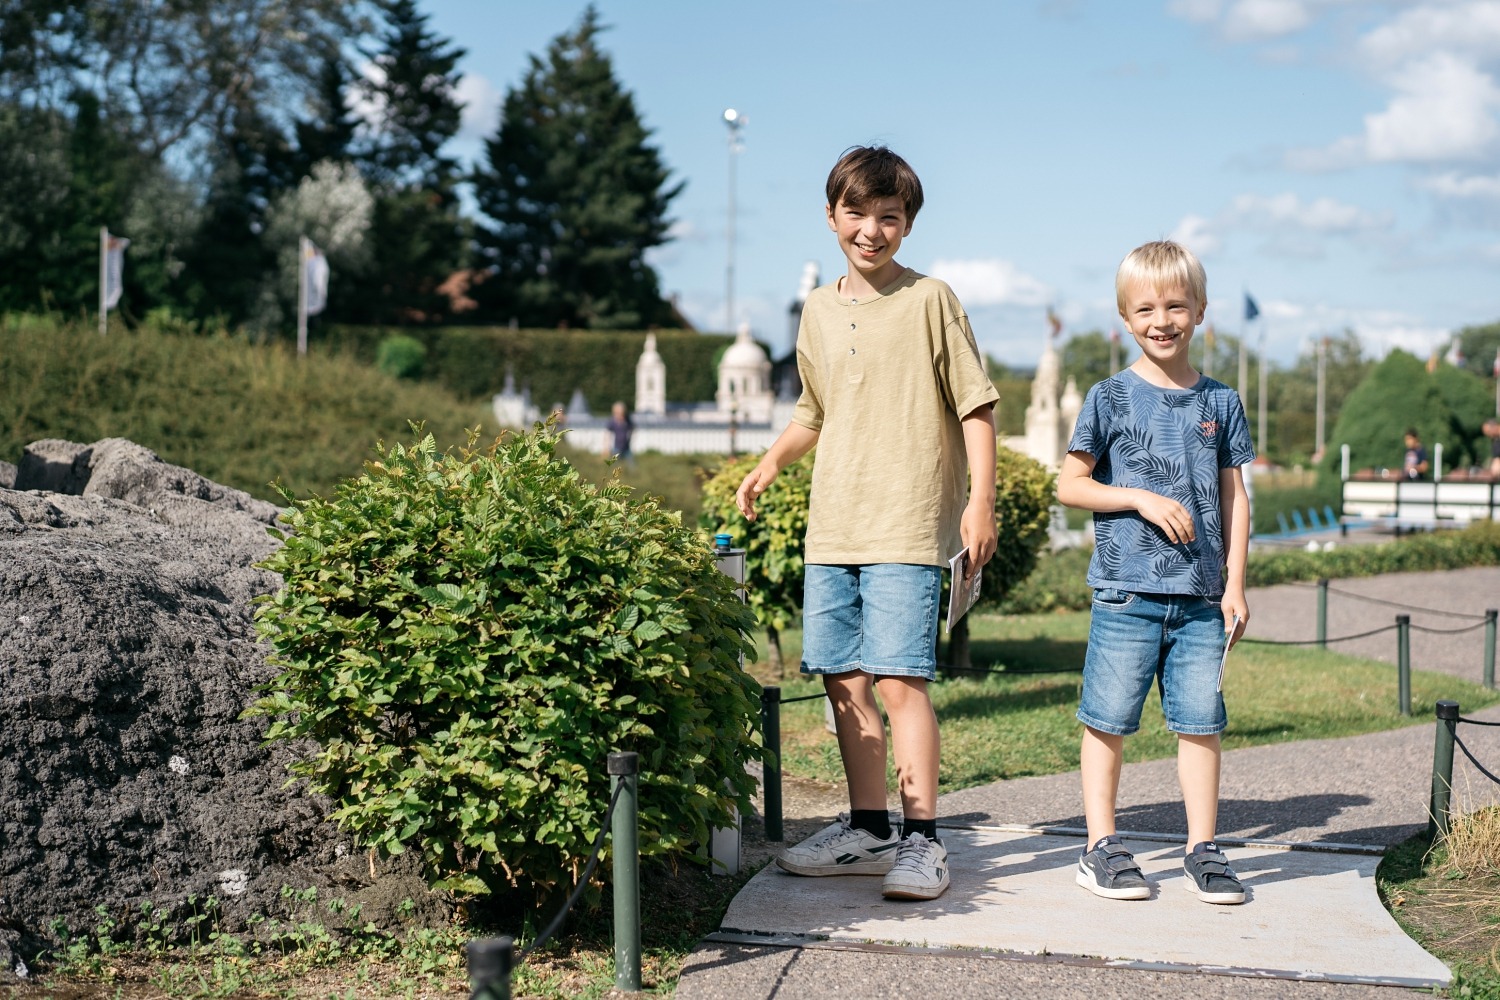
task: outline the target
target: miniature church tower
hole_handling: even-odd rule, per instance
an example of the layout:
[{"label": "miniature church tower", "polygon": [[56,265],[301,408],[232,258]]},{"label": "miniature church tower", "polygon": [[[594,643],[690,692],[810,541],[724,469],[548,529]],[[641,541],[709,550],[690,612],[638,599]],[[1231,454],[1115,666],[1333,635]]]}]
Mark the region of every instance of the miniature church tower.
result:
[{"label": "miniature church tower", "polygon": [[1025,412],[1025,454],[1053,469],[1060,467],[1081,410],[1082,401],[1074,378],[1069,377],[1064,390],[1059,395],[1060,357],[1049,335],[1032,384],[1031,403]]},{"label": "miniature church tower", "polygon": [[719,369],[719,387],[716,395],[717,409],[722,415],[732,415],[741,423],[768,423],[771,418],[771,410],[775,400],[770,383],[771,363],[764,350],[751,338],[749,324],[742,324],[735,341],[724,354]]},{"label": "miniature church tower", "polygon": [[643,352],[637,364],[636,379],[635,413],[664,416],[666,411],[665,384],[666,371],[664,362],[657,350],[655,334],[648,332]]}]

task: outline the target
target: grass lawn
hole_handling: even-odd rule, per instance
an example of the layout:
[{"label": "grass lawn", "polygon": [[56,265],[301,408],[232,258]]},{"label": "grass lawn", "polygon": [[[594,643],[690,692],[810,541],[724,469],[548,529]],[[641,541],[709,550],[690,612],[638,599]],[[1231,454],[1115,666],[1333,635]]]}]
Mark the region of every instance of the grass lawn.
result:
[{"label": "grass lawn", "polygon": [[[972,663],[995,673],[946,674],[930,689],[943,733],[941,773],[943,792],[1023,776],[1051,774],[1078,768],[1080,725],[1075,719],[1089,618],[1087,611],[1027,616],[976,616],[971,624]],[[1412,718],[1402,718],[1397,709],[1397,675],[1394,667],[1329,651],[1242,643],[1230,655],[1223,687],[1230,720],[1222,742],[1225,750],[1286,741],[1359,735],[1431,719],[1434,701],[1452,697],[1468,710],[1500,702],[1500,694],[1447,675],[1412,672]],[[832,782],[843,781],[836,741],[824,728],[824,702],[815,700],[786,705],[782,714],[783,768],[790,775]],[[1152,691],[1142,715],[1142,729],[1127,741],[1127,758],[1134,761],[1175,755],[1177,738],[1164,727],[1158,695]],[[820,691],[822,684],[792,675],[780,682],[784,700]],[[800,631],[790,630],[781,637],[788,664],[800,658]]]},{"label": "grass lawn", "polygon": [[1406,932],[1451,967],[1455,976],[1447,995],[1478,1000],[1500,1000],[1500,808],[1493,807],[1455,818],[1449,840],[1434,846],[1421,834],[1389,850],[1376,873],[1382,901]]}]

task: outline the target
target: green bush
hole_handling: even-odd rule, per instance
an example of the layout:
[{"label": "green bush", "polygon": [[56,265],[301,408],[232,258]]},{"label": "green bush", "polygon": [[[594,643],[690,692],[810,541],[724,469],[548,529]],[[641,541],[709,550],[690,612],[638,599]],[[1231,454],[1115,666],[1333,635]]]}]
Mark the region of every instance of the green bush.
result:
[{"label": "green bush", "polygon": [[396,445],[328,499],[287,496],[285,544],[262,565],[282,575],[285,585],[257,608],[257,626],[280,670],[252,711],[274,717],[267,740],[312,741],[314,749],[290,768],[337,805],[332,817],[364,845],[392,854],[419,849],[433,886],[473,895],[519,885],[538,893],[577,878],[601,826],[610,791],[605,759],[612,750],[640,753],[642,855],[682,855],[747,806],[754,784],[744,765],[757,757],[758,685],[738,664],[754,621],[698,534],[653,502],[637,502],[618,484],[596,489],[555,456],[556,436],[541,430],[500,440],[488,451],[439,452],[430,435],[411,446]]},{"label": "green bush", "polygon": [[746,594],[749,605],[768,634],[770,666],[778,675],[782,669],[779,632],[794,624],[802,606],[804,569],[803,550],[808,518],[813,462],[812,454],[785,468],[756,501],[757,520],[747,522],[735,506],[735,495],[743,479],[759,463],[760,455],[746,455],[724,461],[703,486],[699,524],[711,533],[730,533],[736,546],[746,549]]},{"label": "green bush", "polygon": [[983,600],[994,604],[1003,601],[1009,593],[1032,573],[1037,564],[1039,553],[1047,542],[1051,506],[1055,501],[1055,476],[1039,463],[1015,451],[1002,446],[997,449],[997,473],[996,512],[999,540],[995,555],[985,567],[981,593]]},{"label": "green bush", "polygon": [[380,342],[376,358],[376,367],[387,374],[397,378],[415,378],[421,375],[426,358],[426,348],[421,341],[405,334],[398,334],[387,337]]},{"label": "green bush", "polygon": [[1085,581],[1093,549],[1088,546],[1064,549],[1041,554],[1033,571],[1012,590],[1001,604],[1000,610],[1006,614],[1024,614],[1087,609],[1092,605],[1092,590]]},{"label": "green bush", "polygon": [[1295,551],[1251,554],[1246,573],[1248,586],[1266,586],[1289,582],[1379,575],[1384,573],[1430,571],[1478,566],[1500,565],[1500,524],[1482,520],[1464,529],[1413,536],[1378,545],[1347,545],[1325,552]]}]

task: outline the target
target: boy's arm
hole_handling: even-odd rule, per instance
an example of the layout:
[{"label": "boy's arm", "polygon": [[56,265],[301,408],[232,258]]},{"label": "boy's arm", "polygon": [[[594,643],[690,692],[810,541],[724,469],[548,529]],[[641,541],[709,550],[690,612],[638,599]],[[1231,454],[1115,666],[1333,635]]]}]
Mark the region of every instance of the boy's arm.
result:
[{"label": "boy's arm", "polygon": [[1090,452],[1070,451],[1064,458],[1057,482],[1058,501],[1067,506],[1098,512],[1136,511],[1143,518],[1161,529],[1169,541],[1176,543],[1192,541],[1195,537],[1194,521],[1189,512],[1176,500],[1142,489],[1112,486],[1097,482],[1091,477],[1097,460]]},{"label": "boy's arm", "polygon": [[745,518],[752,521],[756,519],[755,500],[774,480],[782,469],[798,460],[816,445],[820,433],[793,420],[765,453],[754,469],[745,477],[736,493],[735,499],[737,507]]},{"label": "boy's arm", "polygon": [[970,485],[970,495],[960,523],[961,538],[970,555],[969,574],[986,564],[994,555],[998,540],[995,512],[996,492],[996,431],[993,404],[984,404],[963,417],[961,423],[966,448]]},{"label": "boy's arm", "polygon": [[1240,466],[1231,466],[1219,470],[1220,514],[1226,560],[1226,575],[1225,590],[1221,605],[1223,611],[1227,630],[1235,614],[1240,618],[1239,630],[1230,638],[1231,646],[1242,635],[1250,617],[1245,592],[1245,573],[1250,532],[1249,502]]}]

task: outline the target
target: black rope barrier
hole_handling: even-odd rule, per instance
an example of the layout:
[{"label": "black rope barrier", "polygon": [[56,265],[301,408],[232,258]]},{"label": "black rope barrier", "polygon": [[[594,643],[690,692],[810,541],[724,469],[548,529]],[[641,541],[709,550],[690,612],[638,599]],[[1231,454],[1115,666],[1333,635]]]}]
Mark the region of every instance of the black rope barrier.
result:
[{"label": "black rope barrier", "polygon": [[1330,643],[1348,641],[1367,637],[1398,629],[1398,625],[1392,625],[1353,635],[1338,637],[1333,637],[1322,640],[1315,639],[1309,640],[1277,640],[1243,637],[1238,642],[1253,644],[1291,646],[1304,645],[1317,645],[1321,643]]},{"label": "black rope barrier", "polygon": [[585,867],[582,877],[564,905],[546,929],[526,948],[516,958],[517,963],[524,961],[530,954],[547,942],[560,927],[568,914],[581,897],[598,862],[606,836],[609,834],[612,817],[622,791],[626,786],[622,780],[615,788],[608,807],[601,821],[601,827],[599,835],[596,839],[590,858]]},{"label": "black rope barrier", "polygon": [[1492,727],[1500,727],[1500,721],[1488,721],[1480,720],[1459,716],[1456,721],[1479,726]]},{"label": "black rope barrier", "polygon": [[1438,629],[1430,627],[1417,625],[1413,624],[1409,626],[1412,630],[1431,634],[1450,635],[1466,633],[1485,627],[1489,623],[1487,621],[1481,621],[1473,625],[1454,629]]},{"label": "black rope barrier", "polygon": [[827,698],[826,692],[818,693],[817,694],[780,699],[781,704],[785,704]]},{"label": "black rope barrier", "polygon": [[1485,616],[1434,609],[1418,607],[1368,596],[1336,588],[1329,586],[1328,592],[1354,599],[1401,609],[1442,616],[1469,619],[1476,619],[1483,620]]},{"label": "black rope barrier", "polygon": [[1500,784],[1500,777],[1498,777],[1483,766],[1475,757],[1455,731],[1453,739],[1454,743],[1464,754],[1478,771],[1492,782],[1496,784]]}]

